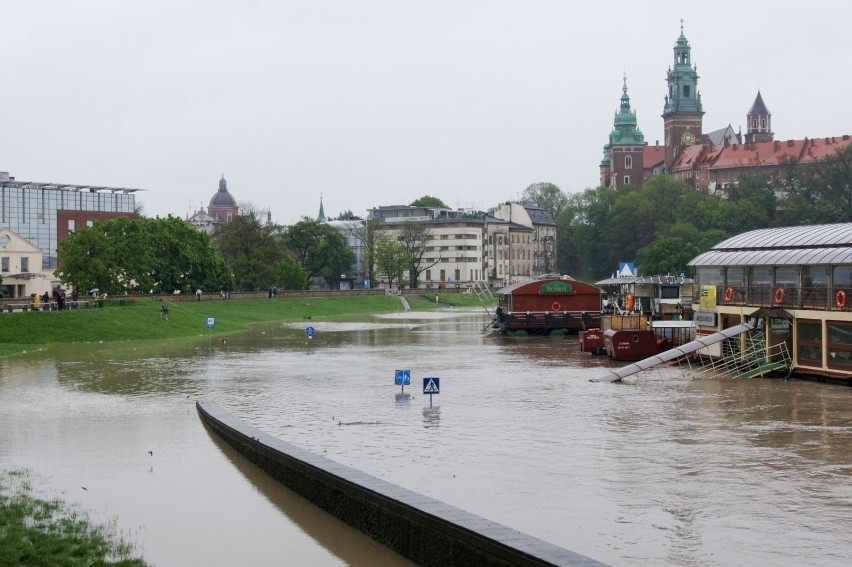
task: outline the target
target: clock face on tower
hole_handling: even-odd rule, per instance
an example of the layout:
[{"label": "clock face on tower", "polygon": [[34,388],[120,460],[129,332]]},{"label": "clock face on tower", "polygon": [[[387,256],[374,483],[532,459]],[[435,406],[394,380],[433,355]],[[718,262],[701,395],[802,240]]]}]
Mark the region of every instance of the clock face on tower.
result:
[{"label": "clock face on tower", "polygon": [[691,131],[687,130],[682,134],[681,139],[683,145],[693,145],[695,142],[695,135]]}]

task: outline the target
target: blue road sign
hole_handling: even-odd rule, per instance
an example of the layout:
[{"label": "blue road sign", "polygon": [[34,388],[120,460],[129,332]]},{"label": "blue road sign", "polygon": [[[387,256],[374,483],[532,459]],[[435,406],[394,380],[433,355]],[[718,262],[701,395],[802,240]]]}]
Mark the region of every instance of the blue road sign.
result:
[{"label": "blue road sign", "polygon": [[402,386],[406,385],[410,385],[411,379],[410,370],[396,370],[395,375],[395,383]]},{"label": "blue road sign", "polygon": [[213,317],[208,317],[207,320],[207,328],[210,329],[214,328],[215,324],[215,318]]},{"label": "blue road sign", "polygon": [[429,377],[427,378],[423,378],[423,394],[440,394],[440,378],[436,377]]},{"label": "blue road sign", "polygon": [[315,330],[312,326],[308,326],[305,330],[305,332],[308,337],[312,337],[314,334]]}]

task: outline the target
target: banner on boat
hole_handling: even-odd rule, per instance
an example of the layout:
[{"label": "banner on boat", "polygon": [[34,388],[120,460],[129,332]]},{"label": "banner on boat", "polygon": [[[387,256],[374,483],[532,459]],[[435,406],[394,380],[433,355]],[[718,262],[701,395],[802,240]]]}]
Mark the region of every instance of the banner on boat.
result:
[{"label": "banner on boat", "polygon": [[700,305],[701,309],[713,309],[717,307],[716,292],[716,285],[700,285]]}]

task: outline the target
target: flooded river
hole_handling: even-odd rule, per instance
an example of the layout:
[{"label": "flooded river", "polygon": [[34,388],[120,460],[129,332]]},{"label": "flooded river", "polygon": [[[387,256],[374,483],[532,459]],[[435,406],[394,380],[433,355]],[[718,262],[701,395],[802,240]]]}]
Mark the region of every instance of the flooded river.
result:
[{"label": "flooded river", "polygon": [[[154,565],[408,565],[403,559],[355,532],[276,484],[209,434],[196,415],[195,399],[210,399],[259,429],[324,456],[611,565],[706,566],[718,565],[833,566],[847,563],[852,546],[852,388],[796,380],[666,379],[629,385],[589,383],[614,363],[579,353],[576,337],[484,337],[482,315],[446,312],[441,314],[400,314],[358,323],[312,323],[317,334],[309,341],[302,325],[266,325],[233,337],[152,344],[128,343],[65,346],[0,361],[0,468],[30,468],[43,478],[45,490],[58,492],[128,534]],[[423,377],[440,377],[440,393],[430,400],[421,393]],[[410,369],[413,383],[403,391],[393,383],[395,369]]]}]

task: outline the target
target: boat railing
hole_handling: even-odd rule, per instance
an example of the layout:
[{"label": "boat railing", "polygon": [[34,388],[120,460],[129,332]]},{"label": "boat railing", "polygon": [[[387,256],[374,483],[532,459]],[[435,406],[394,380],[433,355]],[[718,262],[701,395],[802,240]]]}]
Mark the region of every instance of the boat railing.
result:
[{"label": "boat railing", "polygon": [[561,311],[559,312],[513,312],[506,315],[506,327],[510,328],[520,326],[532,328],[555,328],[586,329],[600,326],[599,314],[591,312],[575,311]]},{"label": "boat railing", "polygon": [[609,314],[601,316],[601,329],[626,330],[646,330],[651,328],[652,315],[648,314],[615,313],[617,314]]},{"label": "boat railing", "polygon": [[[720,306],[729,305],[735,306],[778,307],[790,309],[802,309],[836,311],[852,310],[852,288],[820,286],[801,286],[790,284],[764,284],[751,286],[735,285],[725,286],[719,283],[716,287],[716,304]],[[700,291],[698,287],[693,294],[692,302],[700,303]]]}]

